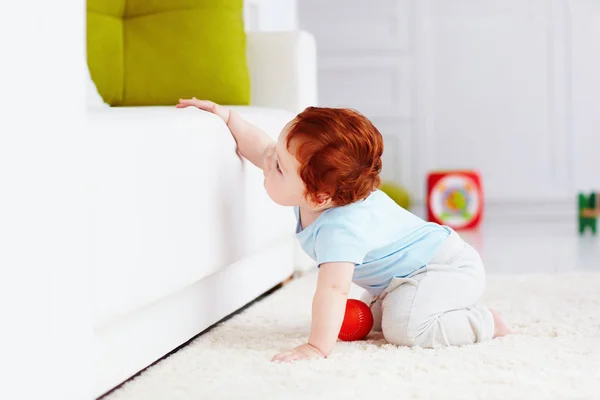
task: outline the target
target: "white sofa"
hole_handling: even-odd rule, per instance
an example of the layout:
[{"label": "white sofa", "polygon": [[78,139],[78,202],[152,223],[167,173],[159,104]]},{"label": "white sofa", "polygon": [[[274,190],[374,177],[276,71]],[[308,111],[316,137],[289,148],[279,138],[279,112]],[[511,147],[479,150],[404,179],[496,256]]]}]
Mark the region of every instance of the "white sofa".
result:
[{"label": "white sofa", "polygon": [[[262,172],[247,162],[241,162],[235,154],[235,143],[223,122],[214,115],[194,109],[179,110],[172,107],[146,107],[114,108],[89,105],[88,124],[92,139],[93,169],[91,219],[92,278],[91,289],[94,310],[95,362],[95,394],[99,396],[122,382],[220,320],[239,309],[293,274],[295,244],[293,211],[273,204],[264,191]],[[252,87],[252,107],[234,107],[239,113],[275,138],[285,123],[306,106],[316,104],[316,52],[313,38],[305,32],[281,32],[277,33],[249,33],[248,38],[248,58]]]}]

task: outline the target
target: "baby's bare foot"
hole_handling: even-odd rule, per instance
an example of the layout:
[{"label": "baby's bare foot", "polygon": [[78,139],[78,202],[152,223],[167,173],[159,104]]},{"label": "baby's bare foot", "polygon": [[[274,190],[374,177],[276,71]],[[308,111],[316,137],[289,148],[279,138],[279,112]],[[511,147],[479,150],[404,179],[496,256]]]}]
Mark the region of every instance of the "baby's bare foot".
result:
[{"label": "baby's bare foot", "polygon": [[511,333],[511,331],[507,325],[498,312],[492,309],[489,309],[493,317],[494,323],[494,333],[493,338],[495,338],[505,336]]}]

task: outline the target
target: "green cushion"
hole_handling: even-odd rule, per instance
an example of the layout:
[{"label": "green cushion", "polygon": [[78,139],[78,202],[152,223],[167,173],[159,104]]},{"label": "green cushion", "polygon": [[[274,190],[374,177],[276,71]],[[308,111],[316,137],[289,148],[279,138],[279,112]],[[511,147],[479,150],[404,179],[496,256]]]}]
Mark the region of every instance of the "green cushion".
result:
[{"label": "green cushion", "polygon": [[209,99],[222,104],[250,104],[250,83],[246,60],[246,40],[243,22],[243,1],[237,0],[87,0],[87,33],[88,63],[92,77],[105,101],[112,105],[173,105],[181,98],[197,97]]}]

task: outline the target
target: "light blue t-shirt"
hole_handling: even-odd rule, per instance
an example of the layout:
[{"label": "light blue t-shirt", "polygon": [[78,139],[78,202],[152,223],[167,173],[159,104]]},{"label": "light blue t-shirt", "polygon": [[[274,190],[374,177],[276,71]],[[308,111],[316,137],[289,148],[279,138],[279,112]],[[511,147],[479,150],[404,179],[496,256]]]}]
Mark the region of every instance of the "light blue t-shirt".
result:
[{"label": "light blue t-shirt", "polygon": [[353,282],[375,295],[379,295],[391,281],[393,277],[405,277],[427,265],[439,247],[450,234],[450,228],[425,221],[399,206],[382,191],[377,190],[364,200],[341,207],[336,207],[326,210],[311,224],[303,230],[300,219],[299,208],[295,207],[297,222],[296,235],[303,249],[319,265],[329,262],[351,262],[355,264]]}]

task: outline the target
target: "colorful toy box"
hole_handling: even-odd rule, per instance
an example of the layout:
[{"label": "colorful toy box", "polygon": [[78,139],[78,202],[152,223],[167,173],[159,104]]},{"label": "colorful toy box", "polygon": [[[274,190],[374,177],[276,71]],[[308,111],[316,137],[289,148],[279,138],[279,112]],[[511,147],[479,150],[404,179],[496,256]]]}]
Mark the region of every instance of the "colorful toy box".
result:
[{"label": "colorful toy box", "polygon": [[434,171],[429,174],[427,180],[427,208],[429,221],[448,226],[456,230],[476,228],[482,220],[484,201],[481,176],[476,170],[457,170],[455,171]]}]

